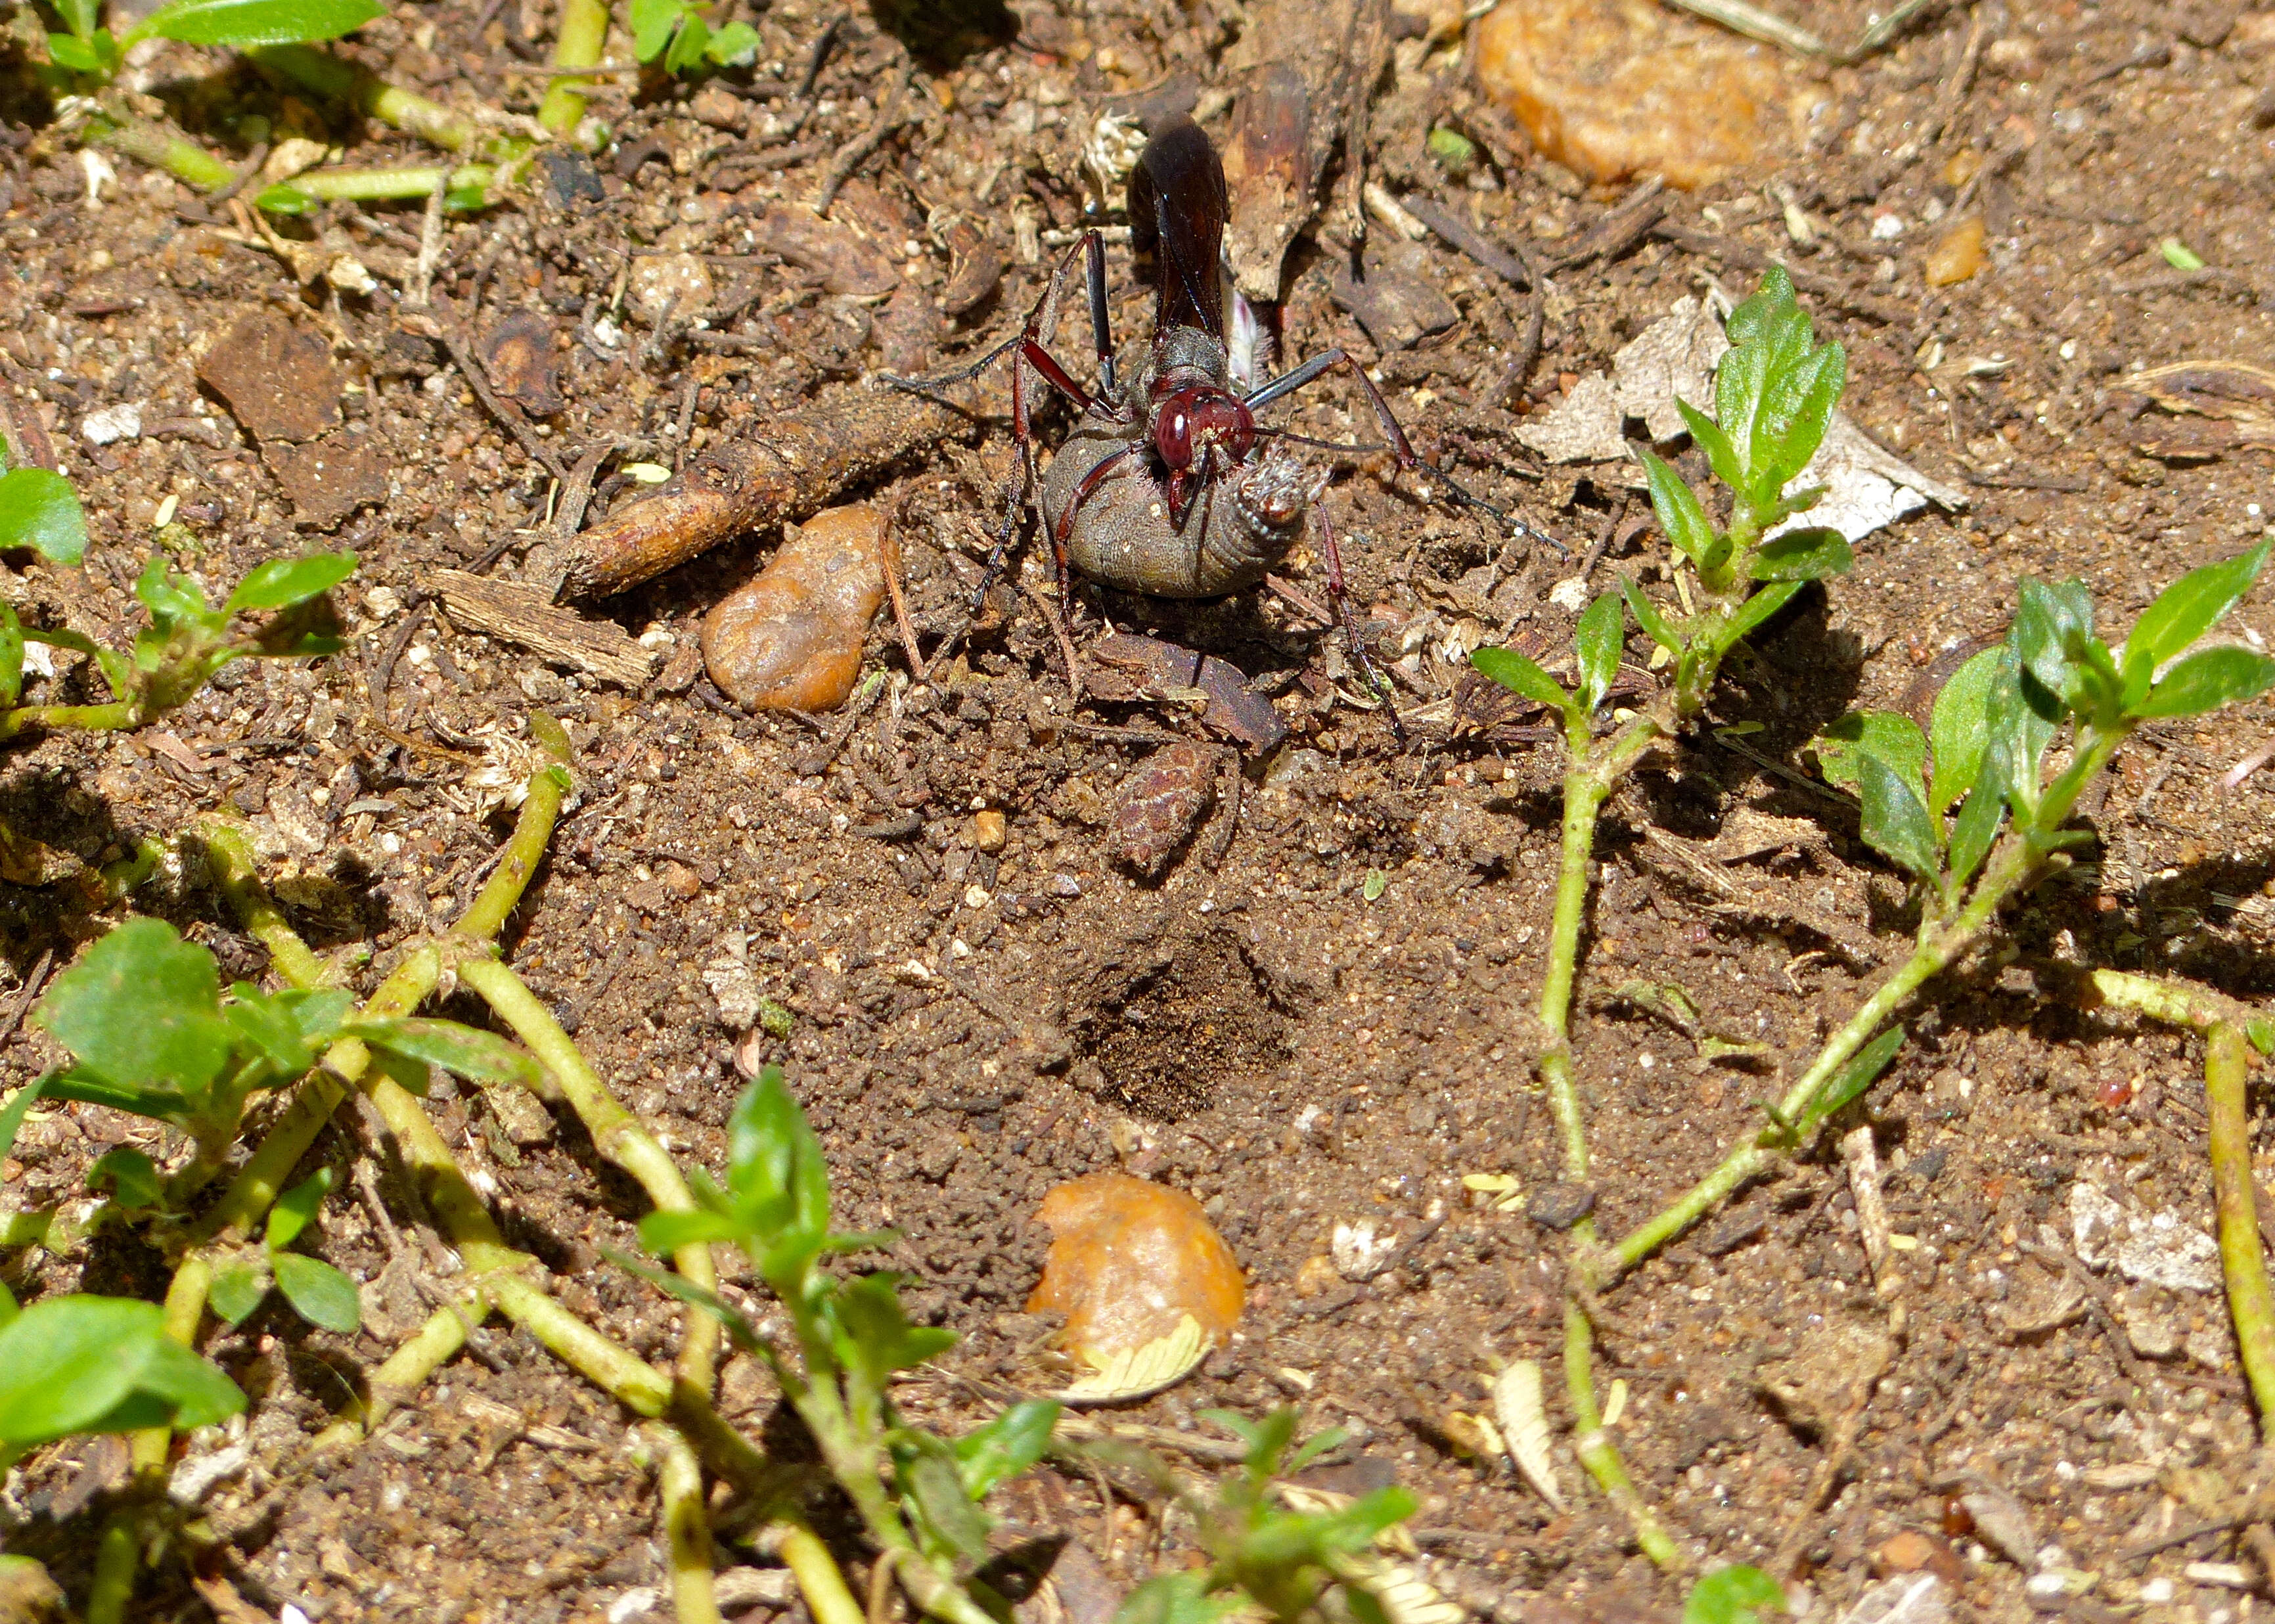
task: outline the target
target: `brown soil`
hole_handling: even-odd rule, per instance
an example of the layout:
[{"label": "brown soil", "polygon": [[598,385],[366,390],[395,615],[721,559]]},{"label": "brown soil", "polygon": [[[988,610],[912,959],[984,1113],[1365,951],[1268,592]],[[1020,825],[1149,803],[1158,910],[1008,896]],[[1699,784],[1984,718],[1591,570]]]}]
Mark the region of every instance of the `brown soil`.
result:
[{"label": "brown soil", "polygon": [[[224,585],[259,559],[311,546],[351,546],[364,564],[344,593],[351,651],[312,668],[239,668],[160,728],[134,738],[57,738],[14,753],[0,777],[10,826],[91,862],[217,809],[242,816],[296,922],[323,949],[365,943],[367,986],[484,874],[509,814],[472,768],[534,706],[563,718],[578,749],[579,800],[510,940],[512,958],[624,1097],[691,1163],[716,1167],[741,1035],[721,1025],[705,971],[738,949],[791,1034],[744,1058],[778,1061],[831,1158],[843,1223],[894,1227],[919,1316],[966,1338],[942,1363],[965,1378],[1019,1377],[1036,1331],[1018,1312],[1047,1238],[1032,1220],[1056,1180],[1121,1166],[1203,1199],[1250,1273],[1245,1330],[1197,1375],[1128,1413],[1205,1432],[1197,1412],[1299,1402],[1422,1495],[1426,1571],[1450,1594],[1507,1617],[1563,1598],[1593,1616],[1674,1606],[1619,1518],[1562,1467],[1574,1510],[1561,1516],[1501,1466],[1462,1457],[1497,1361],[1555,1367],[1562,1241],[1523,1212],[1469,1204],[1464,1174],[1508,1173],[1530,1196],[1557,1167],[1526,1036],[1546,931],[1555,781],[1546,759],[1430,721],[1459,668],[1436,651],[1467,623],[1561,641],[1546,589],[1572,566],[1495,539],[1372,462],[1326,496],[1402,706],[1421,714],[1402,749],[1314,622],[1281,596],[1178,606],[1086,592],[1077,638],[1104,616],[1273,676],[1296,737],[1258,764],[1157,886],[1106,857],[1117,786],[1145,747],[1132,731],[1198,732],[1187,707],[1092,700],[1070,714],[1059,652],[1033,598],[1007,595],[964,655],[912,684],[888,619],[870,663],[888,675],[835,764],[816,771],[816,738],[799,721],[737,714],[670,658],[639,692],[547,665],[422,607],[433,571],[492,559],[503,575],[545,526],[548,480],[395,307],[421,215],[416,206],[334,208],[315,223],[382,265],[381,293],[304,288],[276,253],[198,221],[185,192],[121,158],[101,206],[9,57],[0,106],[0,366],[13,412],[37,414],[86,498],[95,529],[83,574],[25,567],[10,590],[124,640],[130,593],[168,497],[195,538],[195,571]],[[1759,638],[1718,699],[1717,719],[1763,730],[1663,756],[1614,802],[1576,1023],[1599,1213],[1621,1231],[1716,1159],[1903,941],[1900,888],[1836,799],[1765,767],[1853,704],[1894,705],[1946,648],[1997,631],[2024,575],[2081,575],[2120,627],[2182,571],[2255,540],[2275,491],[2264,450],[2166,447],[2128,372],[2171,361],[2275,356],[2275,13],[2143,0],[1939,11],[1886,53],[1826,75],[1832,117],[1780,175],[1815,228],[1797,246],[1761,190],[1729,183],[1679,199],[1669,219],[1737,255],[1780,253],[1853,296],[1803,294],[1849,349],[1858,421],[1926,471],[1970,488],[1958,517],[1929,511],[1862,548]],[[1941,1536],[1948,1495],[1993,1483],[2095,1581],[2040,1608],[2156,1620],[2241,1619],[2241,1599],[2185,1565],[2244,1560],[2220,1530],[2135,1554],[2216,1511],[2255,1438],[2218,1295],[2097,1281],[2153,1358],[2140,1386],[2061,1275],[2021,1249],[2067,1247],[2078,1180],[2209,1228],[2203,1117],[2192,1046],[2052,1001],[2028,971],[2031,955],[2196,975],[2240,996],[2266,991],[2271,857],[2266,774],[2221,788],[2220,775],[2261,741],[2266,703],[2154,729],[2128,752],[2091,816],[2093,859],[2044,888],[2011,921],[2024,961],[1977,966],[1912,1015],[1911,1040],[1871,1101],[1894,1227],[1915,1235],[1908,1331],[1822,1508],[1803,1502],[1838,1422],[1782,1404],[1848,1317],[1883,1323],[1830,1145],[1746,1194],[1617,1290],[1599,1379],[1628,1386],[1615,1432],[1644,1494],[1714,1562],[1766,1560],[1797,1516],[1819,1606],[1844,1606],[1872,1578],[1875,1552],[1906,1530]],[[787,91],[722,102],[748,132],[692,117],[690,87],[622,80],[603,198],[535,200],[446,225],[435,295],[469,335],[518,310],[546,321],[566,401],[546,441],[561,462],[614,437],[669,464],[688,445],[763,431],[818,386],[941,364],[1009,331],[1049,268],[1019,261],[1015,229],[1065,231],[1082,202],[1077,160],[1099,104],[1176,70],[1214,82],[1239,8],[1222,0],[1023,7],[1024,42],[926,61],[897,129],[853,184],[848,208],[921,296],[883,306],[761,249],[765,208],[804,198],[871,124],[899,49],[865,10],[831,54],[806,119]],[[507,1620],[665,1617],[655,1506],[627,1417],[525,1338],[492,1326],[371,1445],[312,1476],[291,1448],[423,1313],[419,1215],[387,1168],[399,1258],[370,1208],[336,1199],[319,1250],[374,1288],[367,1330],[332,1339],[268,1311],[208,1348],[255,1392],[256,1465],[208,1501],[227,1539],[211,1565],[263,1616]],[[1553,399],[1711,273],[1735,292],[1752,274],[1661,239],[1558,274],[1522,389],[1497,398],[1525,297],[1434,238],[1417,250],[1457,326],[1379,357],[1329,298],[1330,259],[1306,242],[1286,306],[1289,352],[1335,343],[1375,365],[1425,452],[1576,550],[1633,572],[1660,554],[1611,478],[1536,472],[1510,436],[1521,408]],[[571,1122],[518,1143],[471,1092],[434,1102],[516,1241],[551,1267],[571,1304],[651,1355],[673,1345],[676,1310],[598,1258],[632,1243],[638,1194]],[[387,459],[388,494],[321,533],[299,533],[271,464],[193,373],[200,349],[251,310],[282,311],[321,336],[348,379],[346,422]],[[1472,195],[1423,156],[1432,120],[1455,117],[1485,143],[1494,186],[1474,194],[1482,219],[1538,260],[1617,204],[1538,162],[1429,64],[1387,81],[1373,119],[1379,173],[1465,210]],[[1010,441],[1001,425],[881,483],[919,626],[946,629],[979,578]],[[515,51],[525,9],[457,0],[367,28],[349,53],[413,87],[527,112],[540,84]],[[253,115],[345,141],[351,162],[424,160],[379,128],[331,128],[239,64],[164,48],[140,82],[234,162]],[[50,1450],[11,1475],[9,1544],[83,1588],[115,1445]],[[697,348],[631,314],[618,347],[595,334],[630,251],[710,255],[721,304],[743,300],[736,349]],[[1154,1530],[1047,1471],[1010,1497],[1016,1532],[1070,1534],[1125,1584],[1155,1551]],[[669,656],[772,540],[747,541],[593,611]],[[48,1114],[26,1131],[9,1175],[34,1201],[78,1190],[87,1163],[154,1134],[99,1108]],[[13,975],[64,959],[104,925],[69,885],[0,888],[0,946]],[[170,866],[133,898],[257,976],[262,957],[196,873]],[[1988,269],[1931,290],[1921,264],[1975,152]],[[1766,1046],[1754,1069],[1697,1059],[1622,983],[1679,984],[1710,1031]],[[107,1242],[83,1260],[43,1262],[19,1282],[155,1294],[157,1253]],[[795,85],[828,8],[782,0],[758,15],[760,78]],[[956,270],[953,210],[1010,264],[998,290],[951,323],[931,303]],[[2026,1573],[1956,1533],[1963,1602],[1990,1617],[2029,1612]],[[1336,1224],[1421,1237],[1395,1268],[1350,1282],[1321,1262]],[[1724,863],[1709,842],[1739,813],[1810,820],[1785,841]],[[207,1616],[178,1563],[145,1580],[143,1617]],[[979,1413],[967,1382],[912,1384],[918,1416],[964,1425]],[[1295,419],[1326,435],[1367,432],[1364,405],[1339,384]],[[723,1401],[739,1420],[782,1431],[755,1370],[731,1370]],[[80,433],[87,413],[140,403],[144,433],[102,449]],[[20,1027],[0,1054],[7,1086],[53,1057]],[[1008,815],[1000,853],[975,850],[975,808]],[[1863,8],[1811,8],[1827,37],[1853,37]],[[1907,165],[1895,149],[1941,109],[1941,138]],[[1114,249],[1125,333],[1146,304]],[[2194,277],[2159,256],[2178,238],[2216,268]],[[1304,554],[1283,572],[1319,598],[1321,567]]]}]

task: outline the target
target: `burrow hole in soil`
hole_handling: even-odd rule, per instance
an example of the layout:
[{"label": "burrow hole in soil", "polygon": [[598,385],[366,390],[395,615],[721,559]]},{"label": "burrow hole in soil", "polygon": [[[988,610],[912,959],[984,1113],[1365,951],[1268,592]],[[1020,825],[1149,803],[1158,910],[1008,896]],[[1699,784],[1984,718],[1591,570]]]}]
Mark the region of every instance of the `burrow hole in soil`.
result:
[{"label": "burrow hole in soil", "polygon": [[1269,973],[1252,963],[1232,932],[1209,929],[1171,940],[1138,963],[1110,965],[1072,1034],[1079,1051],[1099,1067],[1107,1093],[1141,1114],[1166,1121],[1183,1120],[1224,1100],[1228,1091],[1263,1084],[1292,1057],[1288,1016],[1280,1008]]}]

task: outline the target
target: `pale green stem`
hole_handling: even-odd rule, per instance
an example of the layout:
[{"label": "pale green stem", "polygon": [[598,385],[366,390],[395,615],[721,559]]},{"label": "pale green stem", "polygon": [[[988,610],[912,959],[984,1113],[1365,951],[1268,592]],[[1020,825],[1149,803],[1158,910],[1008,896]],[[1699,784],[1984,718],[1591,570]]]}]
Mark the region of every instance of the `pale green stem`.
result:
[{"label": "pale green stem", "polygon": [[823,1541],[803,1522],[785,1522],[781,1524],[780,1555],[798,1585],[816,1624],[866,1624],[865,1613],[843,1579],[843,1574]]},{"label": "pale green stem", "polygon": [[320,98],[348,103],[359,112],[449,151],[463,153],[474,149],[484,139],[479,125],[443,105],[390,84],[351,64],[304,45],[288,43],[246,53],[258,67],[271,71]]},{"label": "pale green stem", "polygon": [[[236,172],[229,164],[187,140],[159,125],[108,109],[87,125],[91,138],[153,168],[160,169],[198,191],[209,193],[222,190],[236,181]],[[103,711],[107,706],[86,707],[44,707],[53,710],[88,709]],[[53,724],[90,726],[102,724],[81,722]]]},{"label": "pale green stem", "polygon": [[2246,1099],[2250,1050],[2241,1029],[2219,1021],[2208,1032],[2205,1072],[2209,1143],[2223,1272],[2241,1362],[2258,1411],[2263,1444],[2275,1445],[2275,1297],[2267,1275],[2252,1172],[2251,1133]]},{"label": "pale green stem", "polygon": [[1991,930],[2004,903],[2029,888],[2047,871],[2053,839],[2087,785],[2103,770],[2128,730],[2084,728],[2072,766],[2031,811],[2029,822],[2002,835],[1964,905],[1949,919],[1923,921],[1914,950],[1833,1035],[1780,1102],[1772,1123],[1752,1139],[1733,1148],[1712,1172],[1593,1261],[1603,1269],[1599,1284],[1615,1279],[1696,1222],[1754,1175],[1800,1148],[1791,1125],[1804,1119],[1827,1085],[1921,986],[1963,956]]},{"label": "pale green stem", "polygon": [[[509,967],[495,960],[469,959],[459,964],[460,979],[488,1003],[552,1075],[590,1134],[599,1152],[638,1180],[659,1211],[693,1211],[695,1201],[676,1163],[642,1123],[616,1099],[550,1012]],[[678,1370],[680,1379],[707,1393],[712,1383],[720,1331],[714,1316],[689,1304],[686,1335]],[[681,1276],[707,1292],[716,1291],[716,1276],[708,1243],[683,1246],[673,1258]]]},{"label": "pale green stem", "polygon": [[369,201],[426,198],[438,191],[475,190],[486,197],[499,179],[500,170],[488,164],[468,164],[453,167],[417,165],[374,169],[333,168],[304,172],[286,183],[289,186],[318,200]]},{"label": "pale green stem", "polygon": [[[606,0],[562,0],[562,11],[552,65],[556,68],[594,67],[601,62],[609,25],[609,9]],[[572,138],[585,115],[586,105],[585,89],[595,80],[562,76],[554,79],[536,114],[540,124],[558,139]]]},{"label": "pale green stem", "polygon": [[122,701],[85,706],[21,706],[0,713],[0,740],[10,739],[34,729],[130,730],[140,727],[147,719],[139,705]]},{"label": "pale green stem", "polygon": [[1568,1401],[1572,1408],[1576,1453],[1613,1505],[1628,1517],[1641,1551],[1662,1570],[1679,1571],[1689,1565],[1686,1554],[1665,1530],[1625,1471],[1622,1461],[1604,1429],[1591,1373],[1592,1328],[1584,1310],[1576,1302],[1567,1302],[1564,1345]]},{"label": "pale green stem", "polygon": [[676,1624],[719,1624],[720,1617],[713,1590],[714,1552],[708,1522],[702,1472],[692,1449],[677,1430],[660,1423],[643,1428],[643,1437],[655,1458],[661,1514],[668,1542]]},{"label": "pale green stem", "polygon": [[87,1624],[125,1624],[139,1558],[140,1509],[131,1505],[111,1512],[102,1526],[95,1554],[94,1569],[85,1614]]}]

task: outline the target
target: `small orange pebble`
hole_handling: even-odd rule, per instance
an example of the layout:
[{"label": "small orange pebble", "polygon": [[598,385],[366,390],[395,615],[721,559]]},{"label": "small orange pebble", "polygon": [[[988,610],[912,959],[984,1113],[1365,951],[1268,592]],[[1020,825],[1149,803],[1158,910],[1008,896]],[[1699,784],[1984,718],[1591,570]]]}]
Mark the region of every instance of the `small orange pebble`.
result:
[{"label": "small orange pebble", "polygon": [[1926,256],[1924,268],[1926,281],[1934,287],[1949,286],[1973,277],[1987,266],[1985,227],[1980,216],[1969,215],[1952,225]]},{"label": "small orange pebble", "polygon": [[757,577],[714,607],[703,623],[702,650],[708,674],[722,691],[746,708],[828,712],[844,703],[858,675],[864,638],[884,596],[885,517],[880,510],[866,504],[853,504],[823,511],[802,526],[785,526],[783,542]]},{"label": "small orange pebble", "polygon": [[1059,1311],[1067,1317],[1059,1344],[1079,1358],[1130,1352],[1174,1334],[1187,1316],[1196,1321],[1208,1343],[1221,1343],[1237,1323],[1245,1304],[1245,1285],[1239,1265],[1197,1200],[1181,1191],[1122,1174],[1101,1172],[1059,1184],[1046,1195],[1038,1215],[1053,1236],[1041,1279],[1026,1305],[1028,1312]]}]

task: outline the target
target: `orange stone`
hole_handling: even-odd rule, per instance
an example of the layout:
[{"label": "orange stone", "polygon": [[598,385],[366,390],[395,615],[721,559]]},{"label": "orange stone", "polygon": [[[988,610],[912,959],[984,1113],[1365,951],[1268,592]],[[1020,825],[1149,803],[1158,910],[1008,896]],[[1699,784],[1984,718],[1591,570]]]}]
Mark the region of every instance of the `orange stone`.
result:
[{"label": "orange stone", "polygon": [[1932,286],[1948,286],[1969,279],[1979,273],[1987,264],[1985,228],[1980,216],[1969,215],[1951,226],[1926,256],[1924,268],[1926,281]]},{"label": "orange stone", "polygon": [[803,526],[785,526],[783,542],[757,577],[716,605],[705,621],[701,641],[707,670],[721,691],[744,707],[828,712],[844,703],[858,675],[865,635],[884,596],[886,523],[881,510],[865,503],[820,512]]},{"label": "orange stone", "polygon": [[1609,182],[1653,173],[1682,190],[1710,184],[1756,161],[1780,136],[1788,102],[1808,91],[1772,49],[1677,15],[1650,0],[1506,0],[1478,25],[1477,72],[1481,87],[1512,113],[1544,155],[1594,181]]},{"label": "orange stone", "polygon": [[1186,1193],[1125,1175],[1102,1172],[1059,1184],[1046,1196],[1038,1216],[1054,1235],[1040,1280],[1026,1305],[1029,1312],[1056,1311],[1067,1316],[1060,1343],[1072,1352],[1109,1356],[1145,1347],[1175,1333],[1184,1317],[1195,1318],[1207,1341],[1220,1344],[1236,1326],[1245,1304],[1244,1279],[1229,1247],[1208,1220],[1199,1203]]}]

